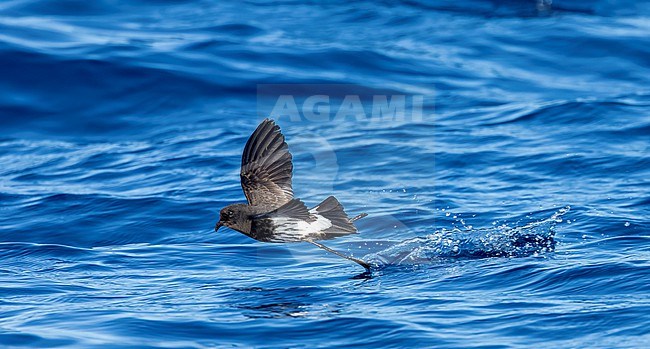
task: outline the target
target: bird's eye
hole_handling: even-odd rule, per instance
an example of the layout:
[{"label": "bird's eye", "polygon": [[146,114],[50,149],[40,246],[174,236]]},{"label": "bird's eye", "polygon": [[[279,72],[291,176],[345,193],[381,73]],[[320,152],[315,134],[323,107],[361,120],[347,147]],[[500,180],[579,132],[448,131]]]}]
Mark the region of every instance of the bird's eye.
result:
[{"label": "bird's eye", "polygon": [[234,215],[233,211],[228,211],[226,212],[227,216],[232,217]]}]

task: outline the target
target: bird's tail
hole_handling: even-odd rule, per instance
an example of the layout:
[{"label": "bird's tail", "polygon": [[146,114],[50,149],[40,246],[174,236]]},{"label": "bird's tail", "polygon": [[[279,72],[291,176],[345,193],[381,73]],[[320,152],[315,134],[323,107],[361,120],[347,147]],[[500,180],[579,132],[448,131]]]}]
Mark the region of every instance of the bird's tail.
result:
[{"label": "bird's tail", "polygon": [[330,239],[341,236],[357,233],[357,230],[353,223],[355,221],[366,216],[368,214],[363,213],[351,219],[345,212],[343,207],[335,197],[330,196],[318,205],[310,210],[310,213],[319,215],[325,218],[331,222],[332,226],[322,232],[325,234],[319,239]]}]

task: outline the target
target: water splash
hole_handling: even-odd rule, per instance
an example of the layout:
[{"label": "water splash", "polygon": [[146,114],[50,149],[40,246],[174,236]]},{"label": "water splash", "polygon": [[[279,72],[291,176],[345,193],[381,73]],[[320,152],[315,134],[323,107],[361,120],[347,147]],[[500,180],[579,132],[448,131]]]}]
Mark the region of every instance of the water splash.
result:
[{"label": "water splash", "polygon": [[505,225],[484,229],[471,229],[463,230],[456,228],[450,230],[442,229],[424,237],[413,238],[399,242],[381,251],[367,255],[364,259],[369,263],[376,266],[425,264],[446,259],[500,257],[522,257],[541,254],[554,251],[556,242],[554,238],[556,224],[562,222],[562,216],[569,211],[571,207],[567,206],[554,213],[551,217],[538,221],[531,222],[521,226],[511,227]]}]

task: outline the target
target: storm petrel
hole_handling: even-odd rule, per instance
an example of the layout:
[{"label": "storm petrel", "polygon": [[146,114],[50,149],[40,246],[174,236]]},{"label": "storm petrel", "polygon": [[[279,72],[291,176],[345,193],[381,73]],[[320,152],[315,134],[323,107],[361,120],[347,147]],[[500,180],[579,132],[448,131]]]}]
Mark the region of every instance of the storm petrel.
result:
[{"label": "storm petrel", "polygon": [[359,264],[369,271],[370,265],[359,259],[344,255],[321,244],[316,240],[326,240],[357,233],[353,222],[368,215],[363,213],[353,218],[348,217],[339,201],[333,195],[309,210],[302,201],[293,197],[292,180],[292,157],[284,136],[273,120],[264,119],[249,138],[243,150],[240,175],[242,189],[248,202],[228,205],[220,211],[220,217],[215,227],[215,232],[224,225],[259,241],[275,243],[306,242]]}]

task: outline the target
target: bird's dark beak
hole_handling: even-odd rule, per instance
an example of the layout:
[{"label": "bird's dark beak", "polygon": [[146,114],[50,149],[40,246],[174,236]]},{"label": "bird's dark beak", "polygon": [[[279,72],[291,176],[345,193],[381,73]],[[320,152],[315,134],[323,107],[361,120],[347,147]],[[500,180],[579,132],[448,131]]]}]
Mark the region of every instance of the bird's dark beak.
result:
[{"label": "bird's dark beak", "polygon": [[215,227],[215,231],[216,233],[219,229],[219,228],[223,226],[223,224],[220,220],[219,223],[218,221]]}]

